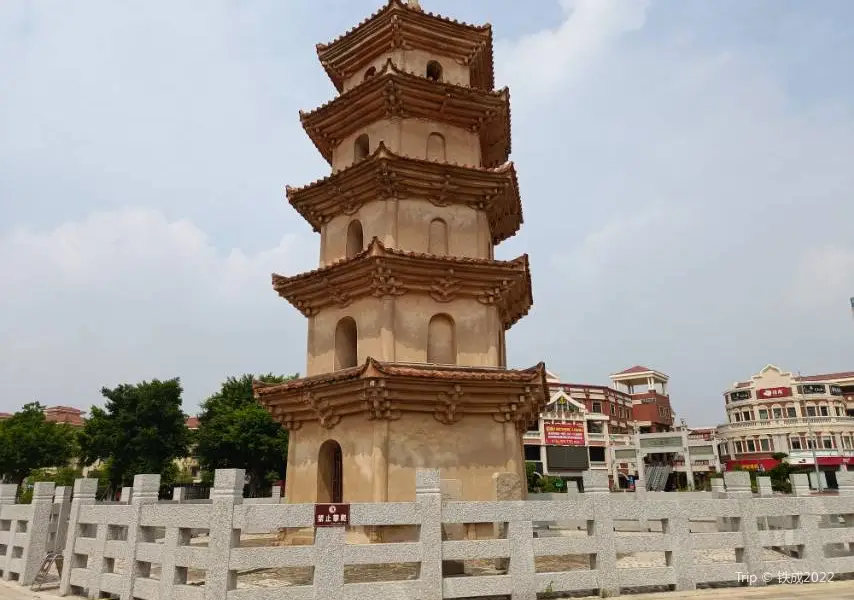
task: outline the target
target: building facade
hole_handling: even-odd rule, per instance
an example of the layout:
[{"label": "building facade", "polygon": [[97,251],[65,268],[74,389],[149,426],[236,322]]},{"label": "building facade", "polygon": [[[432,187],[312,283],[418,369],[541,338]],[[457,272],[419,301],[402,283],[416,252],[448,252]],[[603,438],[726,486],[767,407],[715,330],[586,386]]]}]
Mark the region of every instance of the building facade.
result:
[{"label": "building facade", "polygon": [[831,472],[854,464],[854,372],[799,376],[773,365],[768,365],[748,380],[734,383],[724,394],[727,422],[717,428],[721,454],[727,469],[739,468],[763,471],[777,465],[775,454],[786,454],[791,464],[815,467],[816,460],[820,469]]},{"label": "building facade", "polygon": [[667,389],[668,376],[660,372],[639,366],[610,376],[614,387],[585,384],[562,383],[557,375],[549,372],[548,379],[550,398],[538,421],[524,434],[525,460],[532,464],[536,473],[578,482],[586,469],[601,470],[608,473],[613,487],[628,488],[638,479],[652,484],[652,489],[699,486],[710,473],[721,470],[714,428],[690,429],[683,424],[673,427],[674,418]]}]

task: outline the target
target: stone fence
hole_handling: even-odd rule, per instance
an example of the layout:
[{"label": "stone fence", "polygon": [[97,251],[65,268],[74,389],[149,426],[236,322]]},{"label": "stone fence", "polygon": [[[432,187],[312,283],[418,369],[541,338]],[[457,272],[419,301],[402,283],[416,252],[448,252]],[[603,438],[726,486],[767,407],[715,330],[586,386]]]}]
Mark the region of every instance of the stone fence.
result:
[{"label": "stone fence", "polygon": [[[768,583],[764,573],[829,572],[854,573],[854,473],[839,473],[839,496],[810,495],[805,476],[795,475],[793,496],[771,494],[768,478],[760,478],[760,495],[752,494],[748,473],[729,473],[704,497],[673,493],[664,498],[608,492],[606,475],[586,473],[583,493],[563,494],[553,500],[476,502],[443,500],[438,470],[418,471],[415,502],[350,505],[350,527],[418,526],[417,542],[348,544],[344,527],[316,527],[313,546],[259,547],[241,545],[240,532],[313,528],[314,505],[250,504],[242,499],[243,471],[219,470],[209,503],[158,502],[159,476],[137,475],[129,503],[96,503],[96,480],[77,480],[70,508],[60,593],[131,600],[402,599],[439,600],[445,598],[510,597],[514,600],[535,600],[540,593],[583,592],[614,596],[629,588],[665,586],[684,591],[708,583]],[[52,484],[38,484],[32,505],[3,505],[0,543],[18,550],[0,554],[0,564],[26,582],[50,542],[43,530],[61,522],[64,491],[53,494]],[[313,576],[306,585],[263,587],[237,586],[238,574],[256,570],[313,567]],[[420,565],[415,579],[399,581],[348,582],[344,566],[413,563]],[[457,525],[497,523],[498,539],[449,539],[442,534]],[[485,575],[443,572],[443,563],[494,560],[504,569]],[[589,569],[541,572],[541,558],[571,556],[589,557]],[[663,554],[662,567],[618,568],[618,557],[640,552]],[[585,527],[568,535],[535,535],[535,523],[583,522]],[[733,562],[697,562],[694,552],[719,549],[733,552]],[[651,524],[636,534],[621,535],[619,523]],[[192,543],[193,531],[207,533],[206,545]],[[188,580],[188,572],[203,572],[203,586]],[[54,539],[63,535],[59,524]]]}]

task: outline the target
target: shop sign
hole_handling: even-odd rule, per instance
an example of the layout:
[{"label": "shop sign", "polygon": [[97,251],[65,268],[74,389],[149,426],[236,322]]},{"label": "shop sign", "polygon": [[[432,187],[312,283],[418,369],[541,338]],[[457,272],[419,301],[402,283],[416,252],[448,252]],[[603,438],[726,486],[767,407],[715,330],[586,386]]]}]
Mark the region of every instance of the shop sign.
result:
[{"label": "shop sign", "polygon": [[792,397],[792,391],[791,387],[775,387],[773,388],[766,388],[757,391],[757,397],[763,399],[768,399],[786,397]]},{"label": "shop sign", "polygon": [[799,392],[805,394],[823,394],[827,391],[825,385],[821,384],[806,384],[799,387]]},{"label": "shop sign", "polygon": [[843,395],[841,386],[837,385],[830,385],[829,387],[829,391],[830,395],[840,396]]},{"label": "shop sign", "polygon": [[544,436],[546,445],[561,446],[585,446],[585,441],[584,422],[566,422],[562,423],[544,423]]}]

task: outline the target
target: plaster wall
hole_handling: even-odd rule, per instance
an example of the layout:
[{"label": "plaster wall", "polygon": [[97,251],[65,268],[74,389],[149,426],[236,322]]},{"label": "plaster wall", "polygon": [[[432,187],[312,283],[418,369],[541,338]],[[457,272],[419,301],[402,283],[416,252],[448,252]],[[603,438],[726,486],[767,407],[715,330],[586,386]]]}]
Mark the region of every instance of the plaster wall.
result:
[{"label": "plaster wall", "polygon": [[379,55],[372,62],[350,77],[344,80],[343,91],[348,91],[365,81],[365,74],[372,66],[378,73],[390,58],[398,69],[421,76],[426,76],[427,66],[428,61],[438,61],[442,67],[442,80],[454,84],[468,87],[470,83],[470,67],[457,63],[454,59],[423,50],[417,49],[405,50],[401,49]]},{"label": "plaster wall", "polygon": [[452,204],[444,207],[437,207],[428,200],[415,197],[368,202],[352,215],[337,215],[321,228],[320,268],[346,258],[348,229],[352,221],[357,220],[362,224],[363,248],[376,236],[387,247],[411,252],[428,253],[430,246],[431,222],[435,219],[441,219],[446,224],[448,256],[489,259],[493,258],[493,248],[488,220],[484,212],[465,206]]},{"label": "plaster wall", "polygon": [[324,472],[325,466],[318,464],[322,443],[334,439],[342,448],[343,500],[350,503],[383,501],[400,502],[415,500],[416,469],[437,468],[449,478],[462,480],[462,500],[491,500],[494,492],[493,475],[497,472],[515,472],[524,480],[524,466],[521,438],[513,425],[496,423],[491,415],[465,415],[462,420],[452,425],[441,424],[429,414],[404,413],[398,421],[370,421],[363,415],[346,416],[330,431],[315,423],[306,423],[300,430],[290,432],[286,487],[285,494],[289,503],[315,503],[318,499],[318,472]]},{"label": "plaster wall", "polygon": [[369,356],[381,361],[426,363],[427,359],[428,324],[434,315],[445,314],[451,317],[455,324],[455,338],[457,350],[457,365],[499,367],[500,340],[503,332],[496,307],[483,305],[474,298],[458,298],[444,304],[427,295],[409,293],[380,301],[372,297],[359,299],[344,307],[328,308],[309,319],[307,377],[336,370],[334,362],[336,325],[343,317],[353,317],[357,327],[357,364],[363,364]]},{"label": "plaster wall", "polygon": [[445,161],[439,161],[464,165],[481,166],[481,150],[479,136],[462,128],[431,120],[415,118],[395,118],[376,121],[344,138],[333,151],[332,162],[333,173],[355,164],[355,140],[363,134],[367,134],[369,138],[368,152],[373,153],[382,141],[393,153],[419,159],[427,159],[428,136],[433,133],[441,134],[445,141]]}]

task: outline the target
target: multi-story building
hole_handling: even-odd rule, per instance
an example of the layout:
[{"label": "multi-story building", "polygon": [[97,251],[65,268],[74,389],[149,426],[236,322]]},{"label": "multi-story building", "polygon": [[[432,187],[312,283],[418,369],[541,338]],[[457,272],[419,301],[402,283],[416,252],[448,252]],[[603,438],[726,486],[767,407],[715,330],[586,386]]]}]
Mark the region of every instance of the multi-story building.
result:
[{"label": "multi-story building", "polygon": [[614,389],[630,396],[632,403],[632,419],[637,423],[640,433],[657,433],[669,431],[673,428],[673,413],[667,388],[669,379],[667,375],[659,371],[643,366],[637,365],[610,376]]},{"label": "multi-story building", "polygon": [[599,469],[607,471],[614,485],[629,487],[633,479],[654,474],[659,480],[661,490],[667,485],[694,485],[706,473],[719,469],[713,430],[689,430],[684,426],[677,432],[673,432],[673,415],[667,390],[667,376],[661,372],[638,366],[611,376],[614,387],[584,384],[562,383],[556,375],[548,373],[550,400],[537,422],[524,435],[525,458],[540,474],[560,477],[567,481],[580,480],[585,469]]},{"label": "multi-story building", "polygon": [[727,423],[717,428],[721,454],[728,470],[738,466],[745,469],[767,470],[779,462],[773,456],[778,453],[787,454],[789,463],[814,467],[817,460],[820,470],[831,472],[854,464],[854,372],[848,372],[801,376],[783,370],[773,365],[768,365],[748,380],[734,383],[724,394]]}]

